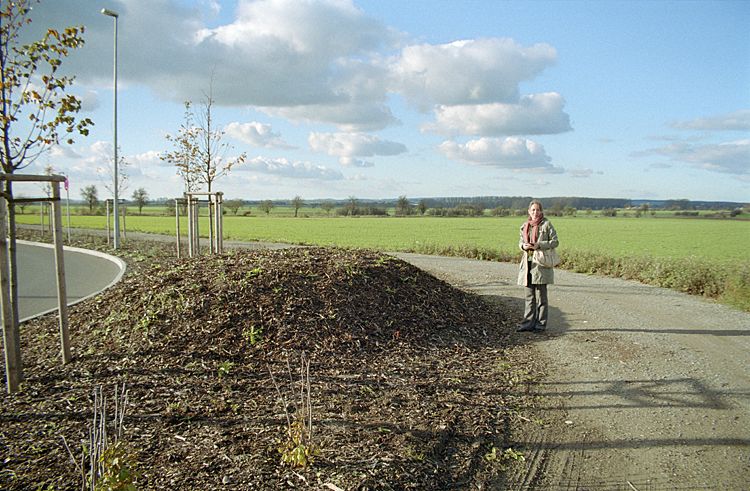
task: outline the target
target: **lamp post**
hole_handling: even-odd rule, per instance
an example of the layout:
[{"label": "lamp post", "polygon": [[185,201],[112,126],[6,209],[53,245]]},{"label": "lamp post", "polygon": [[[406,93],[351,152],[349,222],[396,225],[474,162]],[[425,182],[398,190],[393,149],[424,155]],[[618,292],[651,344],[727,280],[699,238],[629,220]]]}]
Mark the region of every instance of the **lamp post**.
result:
[{"label": "lamp post", "polygon": [[113,90],[113,112],[114,168],[114,203],[114,207],[113,211],[114,215],[114,237],[113,246],[115,250],[119,248],[120,244],[119,221],[119,201],[118,190],[119,186],[118,177],[118,152],[117,129],[117,45],[118,13],[105,8],[100,11],[104,15],[112,17],[114,21],[114,49]]}]

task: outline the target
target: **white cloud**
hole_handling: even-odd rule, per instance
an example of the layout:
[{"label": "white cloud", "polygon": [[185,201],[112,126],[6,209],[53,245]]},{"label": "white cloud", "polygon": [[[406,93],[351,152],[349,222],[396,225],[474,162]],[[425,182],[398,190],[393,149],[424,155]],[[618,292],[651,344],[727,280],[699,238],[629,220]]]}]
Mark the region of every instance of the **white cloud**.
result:
[{"label": "white cloud", "polygon": [[70,159],[78,159],[82,158],[81,154],[75,151],[72,146],[68,145],[54,145],[49,148],[49,155],[53,158],[57,159],[61,158]]},{"label": "white cloud", "polygon": [[257,122],[241,123],[233,122],[228,124],[225,128],[226,133],[230,136],[238,140],[257,147],[274,148],[290,149],[295,147],[288,144],[282,139],[280,134],[273,131],[271,125]]},{"label": "white cloud", "polygon": [[141,153],[126,156],[125,159],[139,169],[153,167],[161,167],[164,161],[160,159],[160,152],[152,150]]},{"label": "white cloud", "polygon": [[436,104],[455,105],[497,102],[515,102],[519,96],[518,84],[522,81],[532,79],[556,61],[556,50],[548,44],[539,44],[529,47],[523,47],[510,38],[491,38],[490,39],[464,40],[438,45],[421,44],[406,47],[392,66],[395,87],[410,101],[425,110]]},{"label": "white cloud", "polygon": [[80,95],[77,95],[81,102],[81,111],[86,112],[92,112],[98,109],[101,105],[98,93],[92,90],[87,90],[86,92]]},{"label": "white cloud", "polygon": [[[198,5],[172,0],[112,0],[108,7],[119,12],[118,51],[121,84],[145,84],[163,97],[175,101],[198,100],[213,80],[213,96],[220,105],[286,106],[314,104],[339,104],[355,100],[385,100],[386,83],[377,83],[361,86],[363,80],[373,80],[374,71],[386,72],[369,61],[381,46],[392,44],[396,37],[394,32],[347,0],[300,1],[294,0],[239,0],[232,22],[209,28],[207,20],[215,21],[215,13]],[[42,27],[85,24],[86,45],[66,61],[65,68],[76,74],[80,82],[111,84],[112,21],[90,6],[90,0],[66,0],[66,2],[44,2],[36,7],[29,37],[40,37]]]},{"label": "white cloud", "polygon": [[550,163],[551,159],[546,153],[542,145],[528,139],[517,137],[502,138],[483,138],[469,141],[463,144],[452,141],[445,141],[439,146],[439,150],[448,158],[470,164],[515,170],[521,170],[538,172],[561,173],[562,169],[554,166]]},{"label": "white cloud", "polygon": [[699,118],[687,121],[679,121],[671,123],[670,126],[677,129],[708,131],[750,131],[750,109],[745,109],[730,113],[711,117]]},{"label": "white cloud", "polygon": [[590,177],[594,175],[594,169],[584,168],[577,168],[568,170],[568,174],[570,177],[574,177],[578,178],[583,179]]},{"label": "white cloud", "polygon": [[373,164],[361,161],[356,157],[392,156],[407,152],[406,145],[397,142],[382,140],[374,136],[361,133],[322,133],[312,132],[307,139],[312,151],[323,152],[338,157],[341,164],[347,166],[367,167]]},{"label": "white cloud", "polygon": [[276,175],[283,177],[303,179],[338,180],[342,180],[343,176],[339,171],[307,162],[292,162],[284,158],[269,158],[258,156],[248,161],[236,169],[239,171],[246,171],[257,172]]},{"label": "white cloud", "polygon": [[284,118],[298,122],[316,123],[321,122],[334,124],[341,130],[350,132],[371,131],[382,129],[399,121],[393,116],[389,107],[379,103],[347,103],[340,104],[318,105],[305,105],[275,108],[263,107],[263,111],[270,115]]},{"label": "white cloud", "polygon": [[456,134],[486,136],[555,134],[572,130],[569,115],[563,111],[565,102],[562,96],[556,93],[542,93],[524,96],[516,103],[495,103],[475,105],[439,106],[435,109],[436,123],[423,126],[424,130],[450,135]]},{"label": "white cloud", "polygon": [[[218,3],[208,0],[195,3],[172,0],[111,0],[110,8],[119,11],[119,77],[122,85],[146,85],[162,98],[178,102],[199,100],[210,88],[218,106],[252,106],[294,121],[335,124],[341,132],[374,131],[399,122],[388,105],[388,95],[397,93],[426,111],[435,105],[500,104],[518,105],[518,112],[534,111],[535,107],[524,107],[518,83],[532,79],[557,60],[556,50],[548,44],[524,46],[509,38],[494,38],[458,41],[439,45],[421,44],[407,46],[393,54],[405,37],[364,12],[350,0],[239,0],[231,21],[217,25]],[[64,67],[77,75],[79,82],[110,87],[112,23],[89,6],[89,0],[68,0],[64,2],[44,2],[35,8],[33,28],[86,24],[86,45],[67,60]],[[552,131],[566,131],[567,116],[559,113]],[[548,120],[536,124],[540,131],[553,123]]]},{"label": "white cloud", "polygon": [[687,143],[675,143],[662,147],[651,149],[633,154],[638,157],[657,155],[664,156],[675,162],[685,163],[695,167],[714,172],[733,174],[741,177],[750,175],[750,138],[726,143],[698,145]]}]

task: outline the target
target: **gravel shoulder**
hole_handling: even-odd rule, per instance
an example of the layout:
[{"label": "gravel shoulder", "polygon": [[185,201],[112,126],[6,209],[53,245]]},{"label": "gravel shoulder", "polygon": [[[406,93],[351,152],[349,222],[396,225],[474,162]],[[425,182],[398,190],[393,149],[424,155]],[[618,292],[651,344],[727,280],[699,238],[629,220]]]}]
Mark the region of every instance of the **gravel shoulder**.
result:
[{"label": "gravel shoulder", "polygon": [[[750,487],[750,314],[682,293],[623,280],[556,271],[555,285],[550,287],[550,328],[546,334],[520,333],[514,335],[522,343],[530,343],[547,368],[537,387],[541,397],[540,413],[530,420],[518,445],[526,455],[524,466],[517,466],[511,489],[710,489],[741,490]],[[523,304],[521,287],[516,286],[517,265],[411,254],[396,254],[403,259],[459,287],[481,294],[489,301],[503,303],[516,309],[520,316]]]}]

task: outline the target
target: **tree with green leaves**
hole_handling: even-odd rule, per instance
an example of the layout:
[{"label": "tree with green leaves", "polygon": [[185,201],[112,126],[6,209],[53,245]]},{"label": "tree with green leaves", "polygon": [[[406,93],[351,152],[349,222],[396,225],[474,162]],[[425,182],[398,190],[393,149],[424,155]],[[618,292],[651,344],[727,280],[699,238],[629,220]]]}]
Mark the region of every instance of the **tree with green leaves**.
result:
[{"label": "tree with green leaves", "polygon": [[0,108],[0,132],[2,139],[0,154],[2,169],[5,173],[12,173],[27,166],[33,162],[52,145],[64,142],[72,145],[74,134],[88,135],[92,121],[87,118],[80,119],[76,116],[81,108],[81,102],[76,96],[64,93],[73,83],[75,77],[59,74],[63,59],[73,50],[83,46],[83,26],[69,27],[61,31],[49,28],[41,40],[20,46],[19,38],[21,30],[31,22],[32,0],[20,0],[12,2],[5,2],[0,13],[0,69],[2,101]]},{"label": "tree with green leaves", "polygon": [[299,209],[304,205],[304,201],[302,197],[298,195],[292,199],[291,203],[294,209],[294,216],[297,217]]},{"label": "tree with green leaves", "polygon": [[239,211],[239,210],[243,205],[243,201],[240,199],[231,199],[233,200],[228,200],[224,202],[224,206],[229,210],[236,216]]},{"label": "tree with green leaves", "polygon": [[409,201],[405,195],[403,195],[398,198],[395,208],[395,214],[398,216],[407,216],[411,214],[411,205]]},{"label": "tree with green leaves", "polygon": [[145,188],[141,187],[134,191],[132,197],[134,202],[138,208],[140,214],[142,214],[142,209],[149,201],[149,196]]},{"label": "tree with green leaves", "polygon": [[89,213],[92,214],[94,209],[99,203],[97,187],[93,185],[89,185],[81,189],[81,195],[84,202],[88,205],[89,209]]},{"label": "tree with green leaves", "polygon": [[260,210],[264,212],[268,215],[270,214],[271,209],[275,206],[272,200],[265,200],[261,202],[259,206]]},{"label": "tree with green leaves", "polygon": [[[48,29],[41,39],[27,44],[21,44],[21,32],[30,24],[33,0],[2,1],[0,9],[0,164],[4,173],[11,174],[28,166],[53,145],[62,143],[73,144],[75,134],[87,136],[93,123],[89,118],[79,118],[77,114],[81,108],[81,101],[75,95],[65,93],[74,82],[75,77],[61,74],[60,69],[64,60],[72,51],[84,45],[84,26],[68,27],[62,30]],[[5,181],[2,189],[9,204],[8,217],[11,299],[14,321],[18,322],[16,249],[15,212],[12,181]]]}]

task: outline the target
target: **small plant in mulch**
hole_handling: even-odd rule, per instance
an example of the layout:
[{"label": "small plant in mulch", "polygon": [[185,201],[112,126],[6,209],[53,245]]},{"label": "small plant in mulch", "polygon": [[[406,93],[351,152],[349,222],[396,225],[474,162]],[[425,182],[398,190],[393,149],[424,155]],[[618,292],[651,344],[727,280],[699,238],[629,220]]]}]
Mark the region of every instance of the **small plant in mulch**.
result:
[{"label": "small plant in mulch", "polygon": [[[281,456],[281,462],[290,466],[306,468],[312,464],[315,458],[320,452],[313,439],[313,403],[311,395],[310,368],[310,362],[303,351],[300,361],[299,379],[296,386],[292,385],[289,389],[293,402],[292,404],[274,376],[272,371],[269,371],[272,383],[276,389],[286,417],[286,428],[285,437],[279,441],[279,452]],[[292,370],[288,363],[287,368],[290,381],[293,382]]]}]

